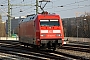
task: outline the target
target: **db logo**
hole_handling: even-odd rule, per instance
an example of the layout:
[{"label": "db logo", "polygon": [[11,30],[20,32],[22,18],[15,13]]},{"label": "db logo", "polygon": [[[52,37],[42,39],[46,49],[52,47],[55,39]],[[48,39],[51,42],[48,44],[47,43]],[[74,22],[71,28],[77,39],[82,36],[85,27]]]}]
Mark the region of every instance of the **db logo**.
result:
[{"label": "db logo", "polygon": [[48,30],[48,33],[53,33],[53,30]]}]

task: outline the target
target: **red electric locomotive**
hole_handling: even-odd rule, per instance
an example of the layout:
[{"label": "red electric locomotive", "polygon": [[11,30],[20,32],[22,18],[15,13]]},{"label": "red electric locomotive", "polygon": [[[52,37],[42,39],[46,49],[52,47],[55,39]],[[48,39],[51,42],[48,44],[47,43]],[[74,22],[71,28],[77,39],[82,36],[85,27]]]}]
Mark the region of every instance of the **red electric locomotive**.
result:
[{"label": "red electric locomotive", "polygon": [[54,49],[55,50],[57,45],[60,46],[58,45],[63,45],[64,43],[64,35],[63,30],[62,21],[59,15],[55,14],[48,14],[47,12],[43,12],[45,13],[35,15],[31,15],[21,21],[19,25],[19,30],[18,34],[19,36],[19,40],[20,42],[28,45],[28,44],[40,47],[42,47],[50,49]]}]

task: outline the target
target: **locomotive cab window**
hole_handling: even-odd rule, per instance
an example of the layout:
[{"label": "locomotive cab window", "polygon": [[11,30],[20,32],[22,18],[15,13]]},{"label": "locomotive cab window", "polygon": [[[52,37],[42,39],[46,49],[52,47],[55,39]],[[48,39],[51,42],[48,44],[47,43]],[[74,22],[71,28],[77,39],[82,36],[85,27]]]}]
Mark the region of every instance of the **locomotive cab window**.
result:
[{"label": "locomotive cab window", "polygon": [[40,20],[40,25],[43,26],[60,26],[59,21],[60,20]]}]

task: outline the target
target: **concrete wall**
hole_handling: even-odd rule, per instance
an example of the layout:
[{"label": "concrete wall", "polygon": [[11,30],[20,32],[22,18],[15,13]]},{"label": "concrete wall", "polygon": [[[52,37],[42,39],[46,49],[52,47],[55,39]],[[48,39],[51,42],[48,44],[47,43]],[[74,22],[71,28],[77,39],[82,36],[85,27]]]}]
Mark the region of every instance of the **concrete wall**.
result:
[{"label": "concrete wall", "polygon": [[90,42],[90,38],[83,38],[71,37],[66,37],[64,38],[69,40],[67,41],[73,41],[84,42]]},{"label": "concrete wall", "polygon": [[[21,20],[25,18],[26,17],[19,17],[17,18],[18,17],[11,19],[11,31],[12,35],[13,33],[17,33],[15,31],[16,28],[19,24]],[[6,20],[6,32],[8,35],[8,20]]]},{"label": "concrete wall", "polygon": [[7,37],[0,37],[0,40],[19,40],[19,38],[15,38]]}]

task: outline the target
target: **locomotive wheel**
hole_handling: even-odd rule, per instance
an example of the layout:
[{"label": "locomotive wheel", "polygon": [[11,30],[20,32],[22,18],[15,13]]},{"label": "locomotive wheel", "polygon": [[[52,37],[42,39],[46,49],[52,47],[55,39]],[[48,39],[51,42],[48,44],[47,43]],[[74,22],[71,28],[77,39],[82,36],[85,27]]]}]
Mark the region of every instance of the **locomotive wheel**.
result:
[{"label": "locomotive wheel", "polygon": [[53,48],[53,51],[57,50],[55,49],[57,48]]},{"label": "locomotive wheel", "polygon": [[56,49],[56,44],[54,44],[53,47],[53,51],[57,50]]},{"label": "locomotive wheel", "polygon": [[33,48],[36,50],[40,50],[40,46],[35,45]]},{"label": "locomotive wheel", "polygon": [[50,49],[51,49],[51,42],[48,42],[47,44],[47,48]]}]

